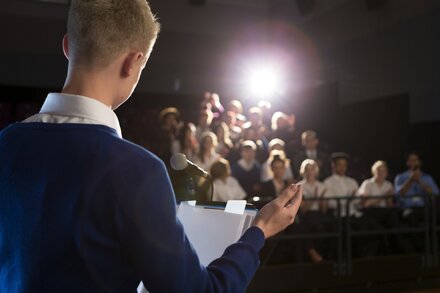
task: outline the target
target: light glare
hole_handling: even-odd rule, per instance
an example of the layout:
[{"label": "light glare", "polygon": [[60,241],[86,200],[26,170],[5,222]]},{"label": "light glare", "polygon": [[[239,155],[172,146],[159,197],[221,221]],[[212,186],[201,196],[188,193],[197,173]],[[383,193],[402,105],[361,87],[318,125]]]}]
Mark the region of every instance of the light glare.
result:
[{"label": "light glare", "polygon": [[251,95],[260,98],[270,98],[277,94],[280,90],[280,86],[279,77],[277,73],[273,70],[269,68],[261,68],[251,72],[249,76],[248,85],[248,90]]}]

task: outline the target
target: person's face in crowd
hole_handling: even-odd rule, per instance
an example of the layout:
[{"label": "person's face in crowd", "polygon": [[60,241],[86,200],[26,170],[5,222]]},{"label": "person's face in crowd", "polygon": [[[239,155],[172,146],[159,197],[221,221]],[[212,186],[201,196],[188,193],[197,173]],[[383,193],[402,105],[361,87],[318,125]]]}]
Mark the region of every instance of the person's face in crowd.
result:
[{"label": "person's face in crowd", "polygon": [[168,115],[165,118],[164,124],[167,129],[172,129],[177,127],[178,123],[176,116],[172,114]]},{"label": "person's face in crowd", "polygon": [[343,158],[339,159],[335,162],[333,163],[334,171],[337,175],[344,176],[347,172],[348,167],[348,163],[346,159],[341,159]]},{"label": "person's face in crowd", "polygon": [[279,117],[276,122],[278,130],[279,129],[287,128],[289,125],[288,120],[284,117]]},{"label": "person's face in crowd", "polygon": [[308,137],[307,135],[303,141],[302,140],[303,145],[306,150],[316,150],[319,143],[319,140],[315,137],[308,135]]},{"label": "person's face in crowd", "polygon": [[388,170],[386,166],[380,166],[376,169],[376,173],[375,176],[378,181],[383,181],[387,178],[388,174]]},{"label": "person's face in crowd", "polygon": [[304,178],[308,181],[316,179],[317,175],[317,170],[316,165],[310,164],[309,164],[305,167],[304,174]]},{"label": "person's face in crowd", "polygon": [[259,114],[255,113],[250,113],[248,117],[250,122],[251,122],[252,125],[259,125],[261,123]]},{"label": "person's face in crowd", "polygon": [[409,154],[407,161],[407,165],[409,169],[413,170],[417,169],[421,167],[421,162],[419,156],[415,154],[411,154],[410,156]]},{"label": "person's face in crowd", "polygon": [[271,166],[272,171],[274,175],[274,178],[279,179],[283,179],[285,172],[285,168],[286,170],[285,164],[281,161],[274,161]]},{"label": "person's face in crowd", "polygon": [[207,136],[208,137],[205,137],[203,142],[204,146],[204,149],[207,151],[211,151],[211,150],[213,147],[213,142],[211,137]]},{"label": "person's face in crowd", "polygon": [[237,106],[234,104],[229,104],[228,111],[231,111],[237,114],[241,114],[241,109]]},{"label": "person's face in crowd", "polygon": [[243,134],[243,138],[246,140],[250,140],[255,141],[259,139],[258,134],[258,132],[253,128],[248,128]]},{"label": "person's face in crowd", "polygon": [[241,152],[241,157],[247,162],[251,162],[255,159],[256,153],[253,149],[249,148],[243,148]]}]

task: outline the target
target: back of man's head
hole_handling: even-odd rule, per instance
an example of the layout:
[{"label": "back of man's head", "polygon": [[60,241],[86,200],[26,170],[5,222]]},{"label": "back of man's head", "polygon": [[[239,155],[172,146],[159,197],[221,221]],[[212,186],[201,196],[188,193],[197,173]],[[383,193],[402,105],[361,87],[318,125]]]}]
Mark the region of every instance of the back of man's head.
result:
[{"label": "back of man's head", "polygon": [[146,0],[72,0],[69,13],[67,28],[67,33],[69,41],[69,58],[71,63],[78,65],[105,67],[110,64],[112,60],[125,51],[130,49],[145,52],[147,57],[150,53],[158,34],[160,27],[151,11],[149,4]]}]

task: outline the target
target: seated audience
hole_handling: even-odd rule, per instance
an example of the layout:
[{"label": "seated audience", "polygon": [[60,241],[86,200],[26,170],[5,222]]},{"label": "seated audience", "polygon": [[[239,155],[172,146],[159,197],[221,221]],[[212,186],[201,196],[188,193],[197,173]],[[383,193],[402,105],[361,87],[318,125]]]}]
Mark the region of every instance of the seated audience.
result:
[{"label": "seated audience", "polygon": [[272,158],[270,162],[271,169],[273,174],[273,178],[263,183],[262,185],[260,195],[265,199],[269,199],[279,195],[289,184],[284,178],[286,166],[286,161],[285,157],[284,157],[279,154],[275,154]]},{"label": "seated audience", "polygon": [[263,100],[258,103],[258,108],[260,108],[263,117],[262,119],[263,125],[265,129],[266,132],[263,134],[267,137],[272,137],[270,136],[271,126],[271,120],[272,114],[271,110],[272,106],[270,102],[266,101]]},{"label": "seated audience", "polygon": [[160,127],[157,139],[158,143],[156,153],[158,157],[162,159],[167,166],[171,157],[178,149],[179,143],[177,139],[177,134],[179,130],[180,126],[180,113],[178,109],[173,107],[169,107],[164,109],[159,113]]},{"label": "seated audience", "polygon": [[[300,170],[300,175],[304,178],[297,184],[301,184],[303,187],[303,199],[316,199],[323,198],[326,192],[326,186],[318,180],[319,169],[318,165],[315,161],[310,159],[305,159],[301,165]],[[315,200],[304,200],[300,209],[304,212],[313,211],[320,211],[323,201]]]},{"label": "seated audience", "polygon": [[201,142],[201,136],[206,132],[207,132],[211,131],[211,127],[213,116],[213,115],[210,109],[205,109],[200,111],[199,118],[199,123],[196,128],[196,132],[195,135],[198,141]]},{"label": "seated audience", "polygon": [[225,122],[222,122],[216,126],[215,133],[217,137],[218,144],[216,148],[216,152],[221,156],[226,159],[233,146],[233,144],[230,138],[229,129]]},{"label": "seated audience", "polygon": [[185,123],[180,130],[178,135],[177,137],[179,144],[177,151],[177,152],[185,154],[188,159],[191,160],[195,157],[198,151],[199,145],[197,140],[195,136],[195,133],[196,129],[194,124],[192,123]]},{"label": "seated audience", "polygon": [[[390,209],[393,205],[393,198],[365,198],[362,200],[363,212],[363,218],[371,223],[375,222],[378,228],[379,227],[387,229],[398,227],[400,223],[399,219],[399,215],[395,209]],[[358,191],[358,195],[362,197],[369,197],[393,195],[394,191],[392,183],[385,179],[388,177],[388,168],[386,162],[382,161],[377,161],[372,166],[371,170],[373,177],[364,181]],[[386,241],[382,241],[382,249],[388,253],[409,251],[409,242],[405,242],[402,236],[397,234],[398,235],[383,235]]]},{"label": "seated audience", "polygon": [[301,165],[304,160],[309,159],[314,160],[318,165],[320,172],[320,177],[321,179],[325,178],[330,175],[328,160],[328,155],[318,149],[319,144],[319,140],[316,132],[309,130],[303,132],[301,136],[302,149],[299,151],[293,154],[293,168],[295,177],[299,176],[298,175],[298,171]]},{"label": "seated audience", "polygon": [[407,162],[406,162],[408,169],[407,171],[397,175],[395,178],[395,194],[400,195],[399,202],[400,206],[404,208],[410,208],[424,205],[424,200],[421,198],[405,197],[407,196],[420,195],[418,196],[429,195],[439,195],[439,189],[435,181],[429,174],[425,173],[421,170],[422,164],[419,154],[415,152],[412,152],[407,155]]},{"label": "seated audience", "polygon": [[228,107],[227,110],[230,111],[231,111],[238,115],[239,114],[243,115],[243,108],[242,103],[238,100],[232,100],[228,103]]},{"label": "seated audience", "polygon": [[[382,161],[376,161],[373,166],[371,170],[373,177],[364,181],[358,191],[358,195],[363,196],[378,196],[393,195],[394,192],[392,183],[387,180],[386,179],[388,175],[388,170],[386,162]],[[373,199],[375,198],[370,198],[362,201],[362,205],[364,208],[377,207],[392,207],[393,203],[392,198],[384,199],[386,198]]]},{"label": "seated audience", "polygon": [[237,200],[246,198],[246,193],[235,178],[231,176],[231,172],[230,165],[228,161],[222,158],[213,163],[210,170],[211,177],[213,181],[213,200],[216,201],[226,202],[229,200]]},{"label": "seated audience", "polygon": [[248,122],[242,127],[248,128],[252,128],[263,135],[264,135],[265,131],[265,129],[263,123],[263,114],[260,108],[256,107],[253,107],[249,109],[248,114]]},{"label": "seated audience", "polygon": [[219,119],[224,111],[224,108],[220,101],[220,98],[218,94],[216,93],[210,93],[209,96],[206,92],[205,96],[206,100],[206,104],[208,108],[212,111],[214,120],[215,119]]},{"label": "seated audience", "polygon": [[232,176],[236,178],[245,191],[248,196],[253,196],[259,192],[260,188],[260,177],[261,167],[257,160],[255,159],[257,147],[253,141],[248,140],[241,143],[240,154],[241,158],[237,162],[232,165]]},{"label": "seated audience", "polygon": [[272,138],[278,138],[282,140],[289,145],[294,142],[294,138],[295,128],[296,119],[294,115],[288,115],[282,112],[275,112],[272,116],[271,122],[272,134]]},{"label": "seated audience", "polygon": [[217,138],[215,134],[211,132],[206,132],[201,135],[199,150],[197,154],[194,159],[194,163],[196,164],[204,170],[209,171],[212,164],[220,158],[220,155],[216,153],[215,149],[217,145]]},{"label": "seated audience", "polygon": [[261,132],[257,129],[248,126],[244,128],[243,127],[242,135],[242,139],[245,140],[249,140],[253,141],[256,145],[257,149],[256,150],[256,158],[259,163],[263,162],[267,159],[268,155],[268,144],[267,140]]},{"label": "seated audience", "polygon": [[237,120],[236,119],[236,113],[231,111],[228,111],[224,116],[224,121],[228,127],[229,128],[230,136],[231,139],[234,144],[239,141],[239,140],[241,136],[241,128],[236,125]]},{"label": "seated audience", "polygon": [[261,169],[261,182],[264,182],[269,180],[273,178],[273,174],[270,165],[269,161],[270,162],[274,154],[277,153],[282,152],[282,154],[286,159],[286,171],[284,177],[284,179],[288,181],[289,183],[293,182],[294,177],[292,172],[290,160],[286,158],[286,156],[284,150],[284,143],[282,140],[278,139],[272,139],[269,143],[269,158],[262,164]]},{"label": "seated audience", "polygon": [[[318,181],[319,168],[316,162],[310,159],[305,159],[301,165],[300,170],[300,174],[304,179],[297,184],[301,184],[303,188],[303,201],[300,209],[301,213],[300,220],[300,225],[303,226],[303,230],[307,233],[322,233],[326,231],[329,225],[324,217],[320,211],[322,211],[323,201],[318,200],[323,198],[326,190],[324,184]],[[323,258],[320,252],[323,248],[318,249],[317,246],[322,246],[324,242],[311,239],[305,241],[306,251],[310,258],[314,262],[321,262]]]},{"label": "seated audience", "polygon": [[[344,153],[335,153],[331,155],[332,163],[333,175],[327,178],[324,182],[325,188],[326,188],[325,197],[343,197],[352,196],[356,195],[358,188],[358,183],[354,179],[347,176],[346,175],[348,168],[348,155]],[[361,214],[356,210],[355,206],[357,203],[353,200],[349,206],[349,213],[350,214],[346,215],[346,210],[344,209],[341,210],[341,216],[357,216],[358,218]],[[336,201],[324,201],[324,209],[331,208],[336,208]],[[341,207],[345,206],[345,200],[341,200]]]}]

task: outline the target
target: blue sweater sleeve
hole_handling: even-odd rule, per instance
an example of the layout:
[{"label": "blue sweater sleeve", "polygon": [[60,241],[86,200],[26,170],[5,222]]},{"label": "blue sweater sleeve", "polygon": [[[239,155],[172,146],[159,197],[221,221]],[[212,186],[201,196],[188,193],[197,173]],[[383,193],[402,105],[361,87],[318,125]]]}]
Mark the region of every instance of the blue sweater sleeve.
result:
[{"label": "blue sweater sleeve", "polygon": [[123,186],[117,205],[118,211],[115,221],[120,241],[130,260],[134,265],[146,288],[151,292],[244,292],[259,264],[258,252],[264,244],[264,234],[258,227],[251,228],[241,237],[239,241],[226,249],[222,257],[213,261],[207,268],[201,265],[197,255],[186,236],[183,228],[176,216],[176,209],[173,191],[165,168],[162,162],[154,158],[143,161],[139,160],[134,167],[131,163],[130,169],[120,173],[125,174],[117,186]]}]

